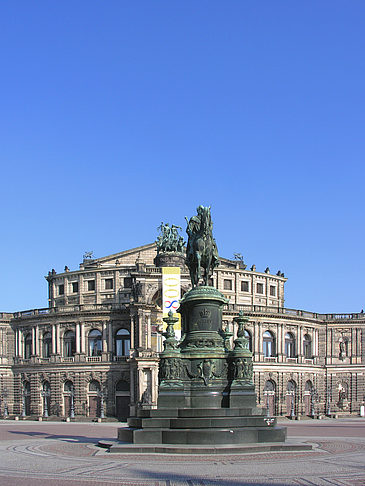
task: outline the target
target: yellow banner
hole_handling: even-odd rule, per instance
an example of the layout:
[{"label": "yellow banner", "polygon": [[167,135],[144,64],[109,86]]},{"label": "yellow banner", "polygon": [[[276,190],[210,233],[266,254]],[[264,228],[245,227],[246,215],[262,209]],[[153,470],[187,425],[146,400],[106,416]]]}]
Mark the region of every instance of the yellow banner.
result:
[{"label": "yellow banner", "polygon": [[[162,298],[163,316],[166,318],[170,310],[175,313],[179,306],[181,295],[181,271],[180,267],[162,267]],[[181,317],[178,312],[175,317],[179,317],[179,320],[174,327],[176,334],[177,339],[181,339]],[[166,329],[166,325],[164,322],[164,330]]]}]

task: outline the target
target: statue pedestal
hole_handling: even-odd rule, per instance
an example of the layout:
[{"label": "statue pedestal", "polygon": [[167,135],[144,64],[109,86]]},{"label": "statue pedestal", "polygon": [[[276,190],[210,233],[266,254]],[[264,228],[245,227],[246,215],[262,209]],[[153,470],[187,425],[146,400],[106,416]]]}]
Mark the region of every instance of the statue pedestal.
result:
[{"label": "statue pedestal", "polygon": [[186,268],[185,267],[185,255],[179,252],[161,252],[155,257],[154,262],[157,267],[179,267],[182,269]]},{"label": "statue pedestal", "polygon": [[247,320],[242,316],[236,318],[238,329],[233,351],[228,346],[228,338],[231,334],[222,330],[222,309],[226,301],[223,295],[213,287],[197,287],[186,294],[181,301],[179,311],[182,316],[183,339],[179,344],[174,337],[173,325],[178,319],[171,314],[163,320],[168,324],[164,344],[165,349],[160,355],[159,377],[160,381],[157,410],[137,410],[137,416],[128,419],[129,427],[119,429],[117,438],[125,444],[111,447],[111,452],[131,452],[135,451],[146,452],[167,452],[161,445],[168,445],[170,453],[181,451],[180,447],[192,446],[184,452],[194,453],[200,446],[214,446],[214,453],[217,453],[217,448],[229,445],[236,447],[244,444],[273,443],[283,443],[286,438],[286,427],[276,427],[276,419],[265,415],[264,411],[256,406],[256,397],[254,385],[252,381],[252,354],[248,348],[248,343],[244,335],[244,324]]}]

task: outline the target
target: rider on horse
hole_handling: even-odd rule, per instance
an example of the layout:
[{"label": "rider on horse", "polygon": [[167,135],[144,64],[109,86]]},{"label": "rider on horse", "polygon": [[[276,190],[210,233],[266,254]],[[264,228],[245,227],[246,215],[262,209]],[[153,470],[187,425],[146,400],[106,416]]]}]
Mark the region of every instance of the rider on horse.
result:
[{"label": "rider on horse", "polygon": [[204,269],[203,285],[207,285],[215,267],[219,264],[219,258],[216,243],[212,234],[212,225],[210,207],[205,207],[201,205],[197,209],[197,215],[190,218],[190,220],[186,219],[188,224],[186,230],[189,238],[188,239],[186,255],[186,262],[189,269],[193,288],[199,285],[201,277],[201,268]]}]

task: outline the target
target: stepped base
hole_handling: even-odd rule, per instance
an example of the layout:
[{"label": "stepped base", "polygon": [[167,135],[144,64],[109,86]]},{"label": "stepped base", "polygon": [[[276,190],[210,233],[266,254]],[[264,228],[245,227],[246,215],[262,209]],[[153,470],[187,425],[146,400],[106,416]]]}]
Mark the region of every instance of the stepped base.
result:
[{"label": "stepped base", "polygon": [[108,449],[110,453],[121,454],[180,454],[192,455],[193,454],[207,454],[211,455],[228,454],[249,454],[265,452],[280,452],[307,451],[313,450],[311,444],[304,444],[288,441],[282,444],[274,443],[239,445],[219,445],[218,447],[210,445],[175,445],[147,444],[143,445],[137,444],[128,444],[115,441],[99,441],[98,445]]},{"label": "stepped base", "polygon": [[235,445],[251,443],[265,443],[286,442],[286,427],[276,427],[276,419],[267,417],[261,414],[252,414],[259,409],[234,409],[230,408],[204,409],[188,409],[172,409],[140,410],[137,417],[128,418],[128,427],[118,429],[118,440],[136,445],[158,444],[203,445]]}]

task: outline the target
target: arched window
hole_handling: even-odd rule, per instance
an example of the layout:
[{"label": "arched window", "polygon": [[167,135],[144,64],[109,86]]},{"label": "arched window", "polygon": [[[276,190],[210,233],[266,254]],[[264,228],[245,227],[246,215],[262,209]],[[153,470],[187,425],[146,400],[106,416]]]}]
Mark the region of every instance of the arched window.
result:
[{"label": "arched window", "polygon": [[116,392],[122,392],[126,391],[129,392],[130,390],[130,386],[128,382],[124,380],[119,380],[116,385]]},{"label": "arched window", "polygon": [[312,342],[311,337],[307,334],[305,334],[303,340],[303,352],[305,359],[311,359],[312,357]]},{"label": "arched window", "polygon": [[248,341],[248,347],[251,352],[252,352],[252,338],[251,333],[247,330],[245,328],[244,332],[244,336]]},{"label": "arched window", "polygon": [[126,329],[122,329],[117,330],[115,341],[116,351],[115,349],[116,356],[129,356],[130,354],[130,332]]},{"label": "arched window", "polygon": [[295,393],[296,389],[296,384],[294,380],[289,380],[287,384],[287,392],[291,394]]},{"label": "arched window", "polygon": [[73,391],[73,385],[72,381],[68,380],[64,383],[64,392],[69,392]]},{"label": "arched window", "polygon": [[307,380],[305,384],[305,391],[307,392],[311,392],[313,388],[312,382],[309,380]]},{"label": "arched window", "polygon": [[49,358],[51,354],[52,338],[51,334],[50,332],[46,332],[43,336],[43,341],[42,339],[43,344],[42,349],[42,354],[43,358]]},{"label": "arched window", "polygon": [[64,356],[66,357],[70,357],[74,356],[75,352],[75,332],[71,330],[65,332],[63,339],[64,345]]},{"label": "arched window", "polygon": [[287,357],[291,358],[295,357],[295,339],[292,333],[286,333],[285,336],[285,353]]},{"label": "arched window", "polygon": [[31,333],[29,333],[25,336],[24,345],[24,357],[25,359],[29,359],[31,357],[32,353],[32,337]]},{"label": "arched window", "polygon": [[99,392],[101,388],[99,382],[95,380],[92,380],[89,384],[89,392]]},{"label": "arched window", "polygon": [[265,384],[264,391],[265,392],[275,392],[276,390],[276,383],[272,380],[267,380]]},{"label": "arched window", "polygon": [[96,329],[94,329],[89,332],[88,338],[89,352],[89,356],[96,356],[101,355],[102,347],[102,332]]},{"label": "arched window", "polygon": [[273,334],[269,331],[265,331],[263,335],[263,349],[264,357],[271,357],[275,356],[275,340]]}]

